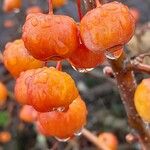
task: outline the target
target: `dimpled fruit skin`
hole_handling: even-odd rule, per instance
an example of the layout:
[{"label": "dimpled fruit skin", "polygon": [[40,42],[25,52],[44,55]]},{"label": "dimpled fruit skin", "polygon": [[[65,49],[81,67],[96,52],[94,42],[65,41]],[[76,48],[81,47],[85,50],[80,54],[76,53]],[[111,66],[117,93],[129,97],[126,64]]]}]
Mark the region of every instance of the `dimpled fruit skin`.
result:
[{"label": "dimpled fruit skin", "polygon": [[80,25],[80,32],[82,40],[87,48],[94,52],[100,52],[113,47],[126,44],[130,39],[133,36],[135,28],[135,21],[128,8],[124,5],[120,3],[116,2],[110,2],[112,3],[105,4],[90,11],[82,18]]},{"label": "dimpled fruit skin", "polygon": [[111,133],[107,132],[103,132],[105,133],[101,133],[98,137],[99,142],[102,144],[106,145],[109,149],[110,150],[118,150],[118,141],[115,135]]},{"label": "dimpled fruit skin", "polygon": [[32,55],[34,57],[41,60],[57,60],[65,58],[71,55],[72,52],[76,49],[78,45],[78,41],[77,26],[73,19],[67,16],[57,15],[48,15],[39,13],[37,14],[29,14],[26,19],[26,21],[23,27],[23,35],[22,37],[24,41],[25,45],[25,46]]},{"label": "dimpled fruit skin", "polygon": [[39,68],[44,66],[44,62],[38,60],[34,58],[30,55],[29,54],[27,50],[24,46],[24,45],[23,41],[19,39],[20,40],[15,40],[14,42],[10,42],[6,44],[5,49],[3,55],[4,60],[4,64],[5,66],[14,77],[18,77],[22,71],[26,71],[26,70],[35,68]]},{"label": "dimpled fruit skin", "polygon": [[7,99],[7,95],[8,95],[7,89],[3,83],[1,81],[0,84],[0,103],[5,101]]},{"label": "dimpled fruit skin", "polygon": [[19,118],[23,121],[31,123],[35,121],[36,121],[38,113],[37,114],[37,110],[36,112],[33,107],[29,105],[25,105],[21,107],[23,108],[20,109],[19,115]]},{"label": "dimpled fruit skin", "polygon": [[55,136],[59,138],[65,138],[72,137],[74,133],[82,129],[83,126],[85,125],[86,121],[87,112],[85,104],[83,100],[79,97],[73,101],[69,106],[69,109],[65,112],[59,112],[55,111],[44,113],[40,113],[40,116],[39,114],[38,119],[43,128],[43,129],[47,135],[51,136]]},{"label": "dimpled fruit skin", "polygon": [[9,12],[15,10],[13,9],[17,9],[20,8],[22,3],[21,0],[4,0],[3,6],[3,10],[6,12]]},{"label": "dimpled fruit skin", "polygon": [[[59,71],[56,69],[52,67],[51,68],[43,67],[44,68],[35,69],[27,71],[21,74],[21,75],[17,80],[15,88],[15,91],[16,99],[21,100],[22,97],[22,103],[31,104],[37,111],[44,112],[49,111],[55,108],[63,106],[68,106],[78,95],[78,91],[75,85],[74,81],[69,74]],[[20,90],[24,91],[23,92],[22,94],[18,94],[22,92]]]},{"label": "dimpled fruit skin", "polygon": [[32,79],[32,75],[34,74],[35,70],[33,69],[29,70],[26,71],[21,73],[19,77],[20,78],[17,78],[14,91],[16,100],[21,104],[30,104],[28,99],[28,95],[27,91],[28,93],[28,88],[30,80]]},{"label": "dimpled fruit skin", "polygon": [[103,63],[105,59],[105,56],[103,52],[102,54],[102,52],[98,54],[96,53],[94,53],[86,48],[84,45],[85,44],[80,44],[80,45],[74,52],[71,56],[70,58],[69,56],[69,61],[74,67],[79,68],[93,68]]},{"label": "dimpled fruit skin", "polygon": [[144,120],[148,122],[150,122],[150,78],[148,79],[141,80],[143,81],[138,85],[136,90],[135,93],[134,100],[135,106],[137,110],[137,111],[142,118]]}]

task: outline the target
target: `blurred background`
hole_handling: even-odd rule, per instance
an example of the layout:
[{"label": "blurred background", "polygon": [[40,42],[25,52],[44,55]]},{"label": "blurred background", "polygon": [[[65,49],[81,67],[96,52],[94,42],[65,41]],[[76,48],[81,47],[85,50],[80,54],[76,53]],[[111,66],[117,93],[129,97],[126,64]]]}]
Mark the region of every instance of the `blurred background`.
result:
[{"label": "blurred background", "polygon": [[[106,65],[99,66],[90,72],[82,73],[75,71],[67,62],[63,62],[63,70],[71,74],[75,81],[82,97],[85,101],[87,105],[88,109],[88,116],[86,128],[87,128],[95,134],[97,135],[101,133],[106,131],[114,133],[118,139],[119,143],[119,150],[136,150],[140,149],[138,143],[130,144],[126,143],[125,136],[130,132],[130,128],[128,125],[126,115],[118,91],[116,84],[114,80],[103,75],[103,67]],[[4,67],[0,61],[0,81],[4,83],[7,87],[9,91],[8,99],[5,105],[0,108],[0,131],[9,131],[11,135],[11,139],[6,143],[0,142],[0,150],[45,150],[49,149],[54,150],[95,150],[96,148],[93,144],[88,141],[84,136],[77,137],[65,143],[59,142],[55,139],[51,137],[47,138],[36,132],[36,127],[32,124],[26,123],[22,121],[18,118],[18,114],[20,107],[15,101],[13,94],[13,90],[15,81],[9,73]],[[142,53],[150,50],[150,0],[119,0],[123,3],[128,5],[131,9],[137,16],[137,20],[136,31],[134,36],[131,40],[126,46],[126,51],[128,54],[128,56],[132,58]],[[0,51],[3,52],[6,42],[12,41],[16,39],[21,38],[22,30],[22,26],[25,22],[26,12],[27,8],[34,6],[39,6],[45,14],[48,12],[48,4],[47,0],[23,0],[23,4],[20,10],[15,12],[8,13],[4,13],[2,9],[3,0],[0,0]],[[58,8],[54,8],[54,14],[64,14],[73,17],[77,21],[79,21],[78,16],[76,2],[72,0],[68,0],[64,6]],[[139,82],[145,77],[147,77],[147,75],[140,73],[135,72],[136,76],[137,82]],[[150,64],[149,58],[144,63]],[[49,63],[49,66],[56,65],[53,63]],[[104,0],[104,3],[109,1]]]}]

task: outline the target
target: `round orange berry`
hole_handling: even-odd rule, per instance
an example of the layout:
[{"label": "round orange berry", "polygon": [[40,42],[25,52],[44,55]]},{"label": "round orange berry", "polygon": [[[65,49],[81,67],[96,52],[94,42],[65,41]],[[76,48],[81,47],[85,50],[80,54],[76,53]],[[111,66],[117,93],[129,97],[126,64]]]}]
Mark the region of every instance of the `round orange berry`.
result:
[{"label": "round orange berry", "polygon": [[0,134],[0,142],[2,143],[6,143],[10,141],[11,140],[11,136],[10,132],[6,131],[1,131]]},{"label": "round orange berry", "polygon": [[14,77],[18,77],[21,72],[24,71],[29,70],[27,69],[39,68],[43,66],[44,66],[44,62],[37,60],[30,55],[29,54],[27,50],[24,46],[24,44],[22,40],[20,39],[18,40],[13,41],[15,42],[10,42],[6,44],[5,49],[3,54],[4,64],[5,66],[8,70]]},{"label": "round orange berry", "polygon": [[24,107],[23,105],[19,113],[19,118],[23,121],[30,123],[34,123],[32,122],[36,121],[38,113],[37,112],[32,106],[28,105],[24,105]]},{"label": "round orange berry", "polygon": [[106,145],[109,149],[110,150],[118,150],[118,141],[117,137],[113,134],[108,132],[103,132],[105,133],[101,133],[98,137],[99,142],[104,145]]},{"label": "round orange berry", "polygon": [[6,12],[10,12],[16,10],[14,9],[19,9],[21,7],[22,3],[22,1],[20,0],[4,0],[3,6],[3,10]]},{"label": "round orange berry", "polygon": [[34,57],[37,59],[42,60],[58,60],[63,59],[69,57],[72,53],[77,47],[78,45],[78,41],[77,26],[74,20],[71,18],[67,16],[46,14],[38,13],[34,14],[29,14],[26,19],[26,21],[23,27],[23,35],[22,37],[24,41],[25,45],[25,46],[32,55]]},{"label": "round orange berry", "polygon": [[0,84],[0,105],[3,105],[7,99],[8,92],[6,87],[1,81]]},{"label": "round orange berry", "polygon": [[78,97],[69,105],[69,109],[68,110],[64,112],[58,111],[54,111],[50,112],[42,113],[39,114],[38,119],[43,128],[47,135],[52,136],[54,136],[58,138],[63,139],[70,137],[72,137],[74,134],[75,133],[82,129],[83,126],[85,125],[86,121],[87,112],[85,104],[83,100],[82,101],[80,97]]},{"label": "round orange berry", "polygon": [[136,22],[138,22],[140,18],[140,13],[138,9],[136,8],[130,8],[130,12],[133,16],[134,17]]},{"label": "round orange berry", "polygon": [[98,54],[91,51],[84,46],[84,44],[80,44],[79,46],[74,52],[68,60],[69,60],[69,61],[74,67],[79,68],[93,68],[103,63],[105,59],[105,56],[103,52],[102,54],[102,52]]},{"label": "round orange berry", "polygon": [[111,2],[98,7],[88,12],[82,19],[80,25],[80,32],[82,40],[87,48],[92,51],[97,53],[105,50],[109,51],[109,49],[116,47],[120,48],[121,46],[125,44],[130,40],[134,33],[135,27],[135,20],[128,8],[128,7],[118,2]]},{"label": "round orange berry", "polygon": [[143,79],[141,83],[137,86],[137,88],[135,92],[134,99],[135,106],[138,113],[141,117],[144,120],[148,122],[150,122],[150,114],[149,116],[150,112],[150,78],[146,79]]},{"label": "round orange berry", "polygon": [[58,8],[63,6],[63,5],[67,4],[67,0],[52,0],[53,9],[54,8]]}]

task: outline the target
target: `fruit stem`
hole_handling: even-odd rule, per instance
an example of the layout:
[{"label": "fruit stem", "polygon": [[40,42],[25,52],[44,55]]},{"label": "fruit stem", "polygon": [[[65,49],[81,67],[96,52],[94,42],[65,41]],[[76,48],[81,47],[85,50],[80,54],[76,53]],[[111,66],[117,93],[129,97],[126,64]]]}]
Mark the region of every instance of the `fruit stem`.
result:
[{"label": "fruit stem", "polygon": [[110,150],[107,146],[100,142],[99,141],[97,137],[98,136],[96,136],[88,130],[84,128],[82,130],[82,135],[86,138],[98,148],[98,149],[103,150]]},{"label": "fruit stem", "polygon": [[77,0],[77,6],[79,18],[80,22],[82,18],[83,17],[82,13],[81,4],[81,0]]},{"label": "fruit stem", "polygon": [[123,103],[128,117],[128,121],[131,127],[135,129],[138,133],[142,142],[142,145],[144,145],[145,150],[148,150],[150,146],[150,132],[145,123],[140,117],[137,112],[134,103],[134,96],[135,90],[137,85],[136,84],[135,78],[133,72],[134,71],[128,70],[129,69],[125,68],[125,64],[127,61],[130,65],[130,61],[127,57],[124,51],[123,52],[120,57],[115,59],[107,58],[113,70],[117,83],[121,97]]},{"label": "fruit stem", "polygon": [[62,71],[62,66],[61,61],[57,61],[56,69],[60,71]]},{"label": "fruit stem", "polygon": [[49,14],[53,14],[53,9],[52,0],[48,0],[49,6]]}]

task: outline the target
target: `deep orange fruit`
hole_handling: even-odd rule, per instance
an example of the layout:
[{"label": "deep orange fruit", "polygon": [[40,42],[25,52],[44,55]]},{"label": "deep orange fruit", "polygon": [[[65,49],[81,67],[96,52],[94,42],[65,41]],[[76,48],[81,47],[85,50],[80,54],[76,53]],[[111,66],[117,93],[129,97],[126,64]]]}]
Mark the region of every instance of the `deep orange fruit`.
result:
[{"label": "deep orange fruit", "polygon": [[138,113],[141,117],[144,120],[148,122],[150,122],[150,114],[149,116],[150,112],[150,78],[146,79],[143,79],[141,83],[137,86],[137,88],[135,92],[134,99],[135,106]]},{"label": "deep orange fruit", "polygon": [[27,15],[31,13],[41,13],[42,11],[42,9],[38,6],[33,6],[28,8],[27,7],[26,13]]},{"label": "deep orange fruit", "polygon": [[58,8],[63,6],[63,5],[67,4],[67,0],[52,0],[53,9],[54,8]]},{"label": "deep orange fruit", "polygon": [[14,9],[19,9],[21,7],[22,3],[22,1],[20,0],[4,0],[3,6],[3,10],[6,12],[10,12],[16,10]]},{"label": "deep orange fruit", "polygon": [[109,51],[109,49],[115,48],[115,47],[120,49],[122,45],[126,44],[131,38],[133,36],[135,27],[135,20],[133,16],[132,16],[128,7],[118,2],[111,2],[98,7],[88,12],[82,19],[80,25],[80,32],[82,40],[86,47],[90,50],[98,53],[106,50]]},{"label": "deep orange fruit", "polygon": [[59,71],[53,67],[49,68],[45,67],[43,68],[29,70],[21,74],[19,78],[17,79],[15,87],[15,91],[16,99],[20,102],[24,104],[29,104],[31,105],[38,111],[44,112],[52,110],[58,107],[67,107],[74,99],[78,97],[78,91],[73,80],[70,75],[64,72]]},{"label": "deep orange fruit", "polygon": [[64,112],[54,111],[50,112],[42,113],[39,114],[38,119],[43,128],[47,135],[52,136],[54,136],[58,138],[63,139],[70,137],[72,137],[74,134],[75,133],[82,129],[83,126],[85,125],[86,121],[87,112],[85,104],[83,100],[79,97],[73,101],[69,106],[69,108],[68,110]]},{"label": "deep orange fruit", "polygon": [[101,133],[98,137],[99,142],[102,144],[106,145],[107,146],[109,150],[118,150],[118,141],[117,137],[113,134],[109,132],[103,132],[105,133]]},{"label": "deep orange fruit", "polygon": [[34,123],[32,122],[36,121],[38,113],[32,106],[28,105],[24,105],[24,107],[23,105],[19,113],[19,117],[21,120],[29,123]]},{"label": "deep orange fruit", "polygon": [[105,59],[105,56],[103,52],[99,53],[100,54],[94,53],[85,47],[84,44],[80,44],[79,46],[74,52],[69,59],[68,59],[71,64],[75,67],[78,68],[83,68],[81,69],[86,68],[84,69],[89,68],[94,68],[99,65],[103,63]]},{"label": "deep orange fruit", "polygon": [[21,72],[24,71],[28,70],[29,69],[35,68],[39,68],[44,66],[44,62],[38,60],[34,58],[30,55],[29,54],[27,50],[24,46],[24,45],[23,41],[19,39],[20,40],[15,40],[14,42],[10,42],[6,44],[5,49],[3,54],[4,64],[5,66],[14,77],[18,77]]},{"label": "deep orange fruit", "polygon": [[1,131],[0,134],[0,142],[2,143],[6,143],[10,141],[11,140],[11,136],[10,132],[6,131]]},{"label": "deep orange fruit", "polygon": [[77,26],[74,20],[71,18],[67,16],[57,15],[37,13],[35,14],[29,14],[26,19],[26,21],[23,27],[23,35],[22,37],[25,44],[25,46],[32,55],[34,57],[37,59],[42,60],[58,60],[63,59],[69,57],[72,53],[78,46],[78,41]]},{"label": "deep orange fruit", "polygon": [[0,105],[3,105],[7,99],[8,92],[6,87],[1,81],[0,84]]}]

